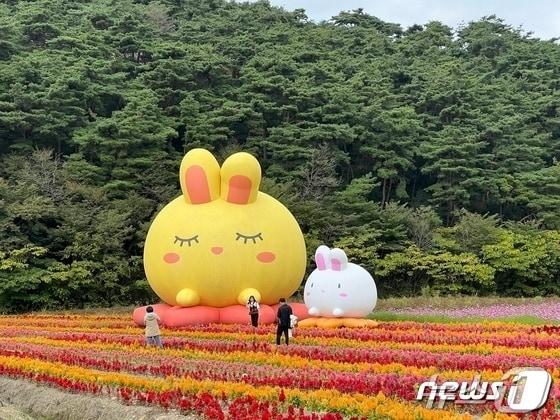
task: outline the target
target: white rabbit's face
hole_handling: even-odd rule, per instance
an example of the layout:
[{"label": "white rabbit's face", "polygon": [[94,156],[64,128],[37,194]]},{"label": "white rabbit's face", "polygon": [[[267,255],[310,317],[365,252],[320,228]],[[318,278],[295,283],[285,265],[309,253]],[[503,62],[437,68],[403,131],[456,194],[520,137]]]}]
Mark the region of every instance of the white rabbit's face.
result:
[{"label": "white rabbit's face", "polygon": [[344,281],[342,273],[330,270],[326,271],[321,271],[315,270],[309,277],[304,289],[305,298],[310,300],[317,301],[316,306],[321,302],[327,305],[335,300],[346,300],[351,296],[347,288],[347,282]]},{"label": "white rabbit's face", "polygon": [[364,269],[356,264],[348,263],[345,253],[341,250],[336,248],[332,250],[325,246],[320,246],[316,252],[317,269],[313,271],[306,282],[304,290],[304,300],[312,315],[332,317],[333,316],[362,317],[368,314],[375,306],[377,298],[376,286],[370,274]]}]

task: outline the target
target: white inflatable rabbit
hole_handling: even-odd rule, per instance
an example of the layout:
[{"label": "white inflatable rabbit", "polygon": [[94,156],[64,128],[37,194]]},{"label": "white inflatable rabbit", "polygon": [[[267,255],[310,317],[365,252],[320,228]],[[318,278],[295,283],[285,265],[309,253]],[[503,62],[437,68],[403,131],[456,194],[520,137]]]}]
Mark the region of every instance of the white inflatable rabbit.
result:
[{"label": "white inflatable rabbit", "polygon": [[377,291],[375,283],[371,275],[361,266],[348,262],[346,254],[341,249],[335,248],[331,250],[326,245],[321,245],[316,249],[315,258],[317,268],[311,273],[306,282],[304,290],[304,301],[308,309],[308,313],[313,316],[332,317],[347,317],[358,318],[365,317],[374,309],[377,299]]}]

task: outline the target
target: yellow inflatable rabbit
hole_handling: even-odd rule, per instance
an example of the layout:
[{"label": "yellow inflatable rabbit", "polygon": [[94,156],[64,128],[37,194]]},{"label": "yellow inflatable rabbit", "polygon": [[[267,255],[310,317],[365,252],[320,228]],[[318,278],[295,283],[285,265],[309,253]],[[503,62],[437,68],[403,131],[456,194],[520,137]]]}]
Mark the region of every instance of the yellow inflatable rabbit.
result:
[{"label": "yellow inflatable rabbit", "polygon": [[237,304],[245,305],[251,295],[264,304],[277,304],[279,297],[288,297],[297,290],[302,280],[306,264],[306,251],[302,233],[295,219],[286,207],[270,196],[259,191],[262,170],[257,160],[248,153],[235,153],[224,162],[221,168],[213,155],[205,149],[193,149],[184,156],[180,168],[180,183],[183,194],[172,201],[161,210],[151,225],[145,242],[144,259],[145,272],[150,285],[160,298],[168,304],[186,307],[201,305],[220,307]]}]

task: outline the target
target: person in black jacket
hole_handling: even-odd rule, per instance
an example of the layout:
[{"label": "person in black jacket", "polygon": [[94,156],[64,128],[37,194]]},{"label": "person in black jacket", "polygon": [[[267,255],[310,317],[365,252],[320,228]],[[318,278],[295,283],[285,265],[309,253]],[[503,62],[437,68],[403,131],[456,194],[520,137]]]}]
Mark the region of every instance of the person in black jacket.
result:
[{"label": "person in black jacket", "polygon": [[291,323],[292,308],[286,303],[286,299],[282,298],[280,300],[280,305],[277,312],[277,325],[276,344],[279,346],[282,334],[284,334],[286,346],[289,342],[289,330]]}]

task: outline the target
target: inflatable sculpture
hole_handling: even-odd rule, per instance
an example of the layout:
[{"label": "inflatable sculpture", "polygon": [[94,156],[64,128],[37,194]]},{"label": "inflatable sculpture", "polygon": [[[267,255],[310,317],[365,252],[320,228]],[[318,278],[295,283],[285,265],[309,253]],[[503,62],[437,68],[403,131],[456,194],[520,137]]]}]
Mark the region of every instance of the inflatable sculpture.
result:
[{"label": "inflatable sculpture", "polygon": [[[251,295],[261,303],[261,322],[271,322],[275,320],[274,306],[280,298],[291,296],[301,284],[306,264],[306,251],[302,233],[294,217],[279,201],[260,191],[261,169],[257,160],[248,153],[236,153],[227,158],[221,167],[209,150],[195,149],[185,154],[180,167],[180,182],[182,194],[164,207],[157,215],[150,226],[145,243],[144,256],[144,268],[150,286],[167,305],[156,305],[156,312],[160,313],[165,324],[177,326],[205,322],[249,322],[245,304]],[[143,308],[138,308],[133,318],[138,322]]]},{"label": "inflatable sculpture", "polygon": [[304,290],[304,299],[309,315],[317,318],[310,318],[304,321],[300,325],[317,325],[330,327],[343,326],[359,326],[376,325],[374,321],[362,319],[373,311],[377,301],[377,291],[375,283],[372,277],[365,269],[358,265],[349,262],[343,250],[337,248],[331,249],[322,244],[316,251],[315,256],[316,268],[307,279]]}]

